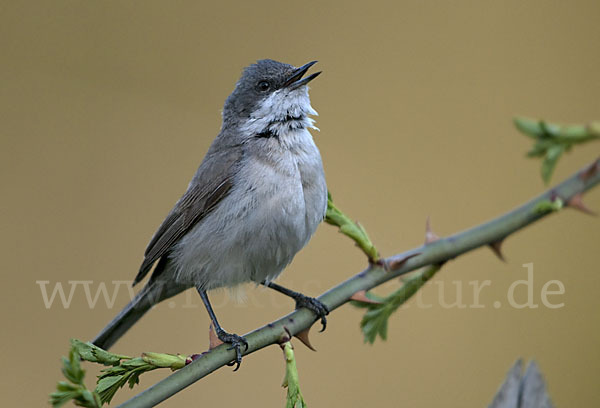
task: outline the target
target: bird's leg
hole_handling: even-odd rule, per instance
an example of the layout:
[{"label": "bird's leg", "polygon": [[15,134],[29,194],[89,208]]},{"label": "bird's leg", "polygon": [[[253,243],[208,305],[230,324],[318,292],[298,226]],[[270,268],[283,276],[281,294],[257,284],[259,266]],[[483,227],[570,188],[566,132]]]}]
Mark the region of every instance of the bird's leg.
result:
[{"label": "bird's leg", "polygon": [[237,364],[235,371],[239,369],[242,359],[241,345],[245,345],[245,351],[248,351],[248,343],[244,337],[226,332],[220,325],[217,320],[216,316],[209,301],[206,291],[199,288],[197,289],[211,319],[217,336],[222,342],[231,344],[230,350],[235,349],[236,353],[236,357],[235,361],[230,363],[230,365]]},{"label": "bird's leg", "polygon": [[310,310],[317,315],[321,322],[322,326],[321,332],[325,330],[327,325],[327,320],[325,316],[329,314],[329,309],[323,303],[316,299],[291,290],[274,283],[264,281],[260,283],[265,286],[273,289],[295,300],[297,309],[304,307]]}]

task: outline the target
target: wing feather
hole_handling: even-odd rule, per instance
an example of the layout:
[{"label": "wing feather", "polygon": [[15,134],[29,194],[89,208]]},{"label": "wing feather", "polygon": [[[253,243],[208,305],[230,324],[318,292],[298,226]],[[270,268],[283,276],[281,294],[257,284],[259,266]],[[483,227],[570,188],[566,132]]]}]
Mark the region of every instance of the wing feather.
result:
[{"label": "wing feather", "polygon": [[175,243],[203,218],[226,196],[233,186],[232,178],[235,172],[235,165],[242,152],[230,151],[225,161],[223,155],[214,155],[205,159],[185,194],[180,199],[163,222],[148,245],[143,262],[133,284],[135,285],[146,276],[156,261],[167,254]]}]

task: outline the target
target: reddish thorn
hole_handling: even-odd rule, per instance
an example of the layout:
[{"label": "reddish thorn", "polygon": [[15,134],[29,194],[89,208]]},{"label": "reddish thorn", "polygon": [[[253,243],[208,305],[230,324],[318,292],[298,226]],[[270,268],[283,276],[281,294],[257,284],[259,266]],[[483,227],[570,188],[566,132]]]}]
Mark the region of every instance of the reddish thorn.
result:
[{"label": "reddish thorn", "polygon": [[414,254],[410,254],[405,257],[401,259],[397,260],[388,261],[387,264],[388,267],[387,270],[394,270],[399,268],[411,258],[412,258],[421,254],[422,253],[412,253]]},{"label": "reddish thorn", "polygon": [[211,323],[209,327],[209,350],[211,350],[217,347],[223,343],[218,337],[215,332],[212,323]]},{"label": "reddish thorn", "polygon": [[380,304],[382,303],[372,299],[371,299],[366,296],[366,292],[365,290],[361,290],[356,292],[349,298],[352,300],[365,303],[374,304]]},{"label": "reddish thorn", "polygon": [[503,239],[496,241],[488,245],[494,253],[501,261],[506,262],[506,260],[502,252],[502,247]]},{"label": "reddish thorn", "polygon": [[591,177],[597,172],[598,168],[600,165],[600,159],[597,159],[596,161],[580,172],[579,177],[582,181],[585,181]]},{"label": "reddish thorn", "polygon": [[432,231],[430,223],[430,218],[431,217],[427,216],[426,223],[425,244],[428,244],[436,241],[440,239],[439,236]]},{"label": "reddish thorn", "polygon": [[309,332],[312,326],[294,335],[294,337],[295,337],[300,340],[303,344],[311,350],[313,351],[317,351],[312,345],[309,339]]},{"label": "reddish thorn", "polygon": [[567,205],[568,206],[572,208],[580,211],[586,214],[593,215],[597,215],[594,211],[590,210],[583,202],[583,195],[582,193],[578,193],[568,200]]}]

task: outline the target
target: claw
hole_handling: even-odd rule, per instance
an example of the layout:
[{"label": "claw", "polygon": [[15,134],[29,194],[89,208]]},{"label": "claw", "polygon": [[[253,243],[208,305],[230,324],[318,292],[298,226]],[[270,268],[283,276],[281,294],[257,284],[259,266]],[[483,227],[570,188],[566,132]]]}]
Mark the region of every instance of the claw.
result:
[{"label": "claw", "polygon": [[[235,359],[236,368],[232,371],[237,371],[240,367],[242,359],[241,356],[241,352],[239,342],[238,344],[232,345],[232,346],[228,348],[228,350],[232,350],[235,349],[236,353],[236,361]],[[233,365],[234,364],[233,360],[232,362],[228,364],[229,366],[229,364]]]},{"label": "claw", "polygon": [[321,316],[321,322],[322,326],[321,330],[318,331],[320,332],[324,332],[326,330],[327,322],[326,318],[325,316]]},{"label": "claw", "polygon": [[244,337],[234,334],[228,333],[223,330],[217,330],[217,336],[222,342],[227,343],[232,345],[226,350],[235,350],[236,354],[235,360],[226,365],[231,366],[236,365],[236,368],[232,371],[237,371],[240,367],[242,360],[242,356],[241,345],[244,345],[246,352],[250,346]]},{"label": "claw", "polygon": [[302,295],[303,296],[296,299],[296,309],[304,307],[310,310],[318,316],[322,325],[321,333],[325,330],[327,326],[327,320],[325,316],[329,314],[329,310],[327,306],[315,298],[310,297]]}]

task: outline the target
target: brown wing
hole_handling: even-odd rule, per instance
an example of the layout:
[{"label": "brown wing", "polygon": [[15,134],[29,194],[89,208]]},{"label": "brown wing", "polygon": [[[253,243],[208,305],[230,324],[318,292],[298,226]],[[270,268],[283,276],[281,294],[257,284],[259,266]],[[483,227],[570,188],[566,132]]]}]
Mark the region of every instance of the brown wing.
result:
[{"label": "brown wing", "polygon": [[145,252],[145,258],[133,283],[135,285],[144,278],[158,259],[167,254],[173,245],[207,214],[225,197],[232,187],[232,180],[234,172],[234,165],[240,155],[231,151],[226,160],[218,160],[224,157],[214,157],[205,159],[191,185],[172,210],[154,235]]}]

